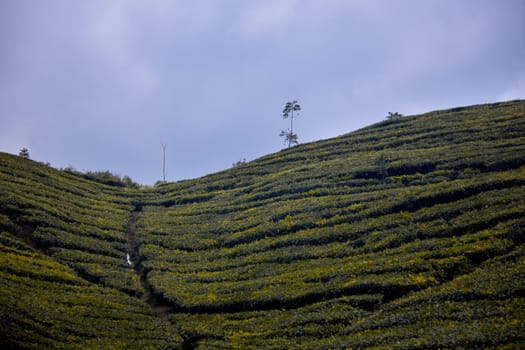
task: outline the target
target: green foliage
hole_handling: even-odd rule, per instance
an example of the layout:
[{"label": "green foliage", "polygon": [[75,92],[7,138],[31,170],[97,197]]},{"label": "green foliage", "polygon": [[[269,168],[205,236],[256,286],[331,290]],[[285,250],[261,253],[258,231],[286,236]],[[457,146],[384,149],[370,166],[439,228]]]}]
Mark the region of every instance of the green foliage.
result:
[{"label": "green foliage", "polygon": [[114,186],[119,186],[137,188],[140,186],[136,183],[128,176],[123,176],[123,177],[114,174],[109,171],[89,171],[84,174],[86,178],[109,185]]},{"label": "green foliage", "polygon": [[403,115],[397,112],[388,112],[388,114],[386,118],[392,120],[398,119],[402,117]]},{"label": "green foliage", "polygon": [[137,273],[125,262],[126,252],[130,250],[126,228],[137,193],[129,193],[128,189],[101,184],[71,171],[58,171],[35,162],[21,162],[9,155],[0,154],[0,284],[0,348],[55,348],[59,349],[112,348],[159,348],[178,345],[182,341],[176,330],[166,321],[155,316],[149,305],[136,296],[144,294],[144,288]]},{"label": "green foliage", "polygon": [[[524,267],[512,257],[520,256],[523,242],[522,218],[525,211],[525,103],[469,107],[460,111],[443,111],[389,121],[334,139],[300,146],[249,163],[244,166],[196,180],[167,185],[157,199],[153,196],[143,209],[138,225],[140,248],[151,286],[173,306],[172,320],[181,325],[181,331],[204,347],[261,348],[481,348],[523,345],[523,301],[517,277]],[[436,301],[443,289],[456,293],[458,300]],[[478,293],[476,287],[487,284],[487,289]],[[470,276],[481,279],[478,283],[471,283]],[[491,291],[498,284],[502,291]]]},{"label": "green foliage", "polygon": [[298,135],[289,130],[287,131],[281,131],[280,135],[278,136],[283,137],[284,137],[284,142],[285,146],[287,143],[289,148],[292,145],[297,145],[298,143]]},{"label": "green foliage", "polygon": [[[302,107],[297,103],[299,102],[295,100],[293,101],[287,102],[283,110],[282,115],[283,119],[290,119],[290,128],[286,131],[282,131],[280,134],[281,137],[285,137],[284,143],[291,147],[291,145],[298,145],[298,135],[293,132],[293,120],[298,114]],[[295,111],[295,116],[294,114]]]},{"label": "green foliage", "polygon": [[107,185],[112,186],[123,187],[138,188],[141,186],[137,183],[133,182],[129,176],[122,176],[114,174],[107,170],[105,171],[93,171],[81,172],[74,169],[74,168],[70,166],[62,170],[74,174],[79,175],[89,180],[91,180]]},{"label": "green foliage", "polygon": [[23,147],[19,152],[19,156],[26,159],[30,159],[29,152],[29,150],[25,147]]},{"label": "green foliage", "polygon": [[246,164],[246,159],[244,158],[232,164],[232,167],[237,167],[242,166]]},{"label": "green foliage", "polygon": [[[525,347],[523,276],[525,272],[525,199],[525,101],[516,101],[394,118],[334,139],[305,144],[202,178],[137,189],[95,181],[84,174],[60,171],[32,162],[20,162],[17,158],[0,153],[0,325],[5,347],[40,348],[168,348],[311,349],[347,348],[362,349],[521,348]],[[133,255],[134,267],[127,265],[126,253]]]},{"label": "green foliage", "polygon": [[44,348],[65,349],[110,348],[157,348],[179,343],[180,339],[167,322],[157,318],[152,314],[147,304],[138,299],[112,289],[88,282],[77,275],[74,270],[14,239],[11,234],[2,231],[0,243],[0,331],[2,335],[0,345],[4,348],[40,349]]},{"label": "green foliage", "polygon": [[377,159],[376,164],[377,162],[377,174],[379,178],[383,180],[387,178],[388,174],[387,165],[387,161],[382,153],[381,153]]}]

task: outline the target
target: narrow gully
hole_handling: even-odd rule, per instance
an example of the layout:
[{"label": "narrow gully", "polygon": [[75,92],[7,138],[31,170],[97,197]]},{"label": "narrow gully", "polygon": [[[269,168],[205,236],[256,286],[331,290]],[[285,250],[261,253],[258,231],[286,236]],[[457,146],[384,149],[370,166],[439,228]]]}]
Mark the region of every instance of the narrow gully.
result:
[{"label": "narrow gully", "polygon": [[127,232],[129,247],[129,257],[131,261],[133,269],[139,278],[142,287],[143,293],[141,296],[143,300],[147,302],[152,308],[157,316],[168,319],[168,314],[174,307],[166,300],[155,293],[147,278],[148,271],[143,266],[139,251],[139,245],[136,234],[137,228],[137,221],[142,208],[137,205],[131,213],[127,226],[126,232]]}]

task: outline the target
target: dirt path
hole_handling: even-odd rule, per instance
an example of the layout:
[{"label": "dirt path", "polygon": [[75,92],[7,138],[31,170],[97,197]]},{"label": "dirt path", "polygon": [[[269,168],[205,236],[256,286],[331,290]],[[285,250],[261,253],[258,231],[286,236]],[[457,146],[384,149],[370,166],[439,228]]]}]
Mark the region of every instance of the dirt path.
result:
[{"label": "dirt path", "polygon": [[127,226],[126,232],[127,232],[129,247],[130,260],[131,260],[136,271],[139,264],[139,257],[138,246],[136,238],[136,225],[139,212],[138,210],[131,211],[131,214]]},{"label": "dirt path", "polygon": [[143,290],[142,299],[148,303],[152,308],[157,316],[168,319],[168,315],[173,308],[172,304],[161,296],[155,293],[147,278],[148,271],[143,266],[139,251],[139,244],[136,237],[137,227],[137,221],[141,210],[137,208],[131,212],[126,231],[128,238],[130,259],[134,270],[138,276]]}]

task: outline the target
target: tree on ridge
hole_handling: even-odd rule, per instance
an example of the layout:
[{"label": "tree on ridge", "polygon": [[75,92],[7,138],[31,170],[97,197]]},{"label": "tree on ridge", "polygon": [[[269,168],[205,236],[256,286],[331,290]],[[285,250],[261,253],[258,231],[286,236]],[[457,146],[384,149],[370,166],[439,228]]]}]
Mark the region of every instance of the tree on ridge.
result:
[{"label": "tree on ridge", "polygon": [[[285,107],[283,110],[282,115],[283,119],[290,118],[291,125],[288,131],[283,130],[280,134],[281,137],[285,136],[285,144],[288,143],[288,147],[290,148],[292,144],[298,144],[298,136],[293,131],[293,119],[300,113],[297,113],[301,110],[301,106],[299,105],[297,100],[293,100],[286,103]],[[297,114],[294,116],[294,112]]]},{"label": "tree on ridge", "polygon": [[29,152],[27,148],[26,147],[22,147],[24,148],[21,148],[19,152],[19,156],[26,159],[30,159]]}]

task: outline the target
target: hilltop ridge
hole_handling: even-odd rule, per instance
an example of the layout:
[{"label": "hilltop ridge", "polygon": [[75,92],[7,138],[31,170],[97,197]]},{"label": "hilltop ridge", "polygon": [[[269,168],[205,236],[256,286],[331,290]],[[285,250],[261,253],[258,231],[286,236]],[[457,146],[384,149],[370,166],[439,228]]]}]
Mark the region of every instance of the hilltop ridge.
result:
[{"label": "hilltop ridge", "polygon": [[525,168],[525,101],[513,101],[444,110],[387,120],[335,138],[300,145],[227,170],[199,178],[142,189],[113,186],[7,154],[0,154],[0,281],[0,345],[9,348],[306,348],[380,348],[391,349],[466,348],[517,348],[525,346],[524,258]]}]

